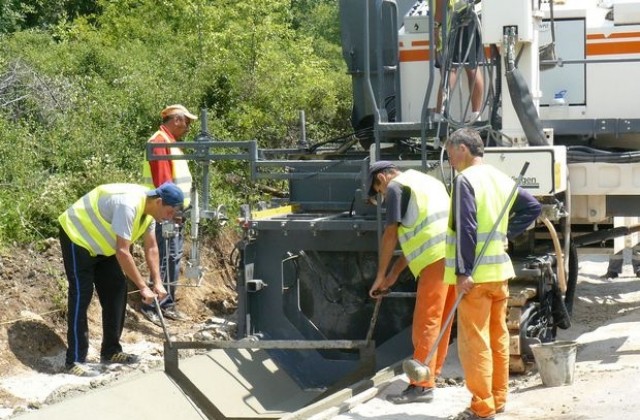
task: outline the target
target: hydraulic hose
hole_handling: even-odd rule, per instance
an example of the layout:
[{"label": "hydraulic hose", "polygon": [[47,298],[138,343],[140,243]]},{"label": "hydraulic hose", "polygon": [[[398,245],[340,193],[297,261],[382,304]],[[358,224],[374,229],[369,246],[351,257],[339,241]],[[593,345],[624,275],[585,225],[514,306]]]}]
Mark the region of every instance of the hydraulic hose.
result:
[{"label": "hydraulic hose", "polygon": [[567,289],[567,284],[566,280],[565,271],[563,251],[556,231],[553,225],[545,215],[540,218],[545,225],[549,231],[553,244],[556,255],[557,261],[556,267],[557,269],[558,284],[561,292],[565,293]]},{"label": "hydraulic hose", "polygon": [[615,152],[593,148],[586,146],[569,146],[567,149],[567,163],[613,163],[617,164],[626,163],[635,163],[640,162],[640,151],[633,151]]},{"label": "hydraulic hose", "polygon": [[[459,70],[475,64],[475,71],[480,72],[482,79],[490,81],[493,77],[492,66],[490,66],[482,48],[477,51],[473,51],[477,44],[482,45],[481,23],[478,16],[471,5],[460,11],[453,13],[450,22],[450,28],[443,40],[442,61],[441,65],[443,77],[440,86],[443,92],[442,103],[442,109],[438,110],[452,127],[456,128],[473,126],[477,128],[478,121],[469,119],[472,109],[472,93],[475,87],[475,81],[469,87],[469,97],[465,100],[461,99],[460,106],[461,117],[459,121],[452,116],[451,99],[456,93],[462,95],[461,85],[463,77],[459,74]],[[482,93],[483,97],[480,109],[475,111],[482,115],[494,98],[486,87]],[[469,38],[466,44],[461,42],[464,38],[465,30]],[[450,83],[450,77],[455,74],[455,83]],[[489,114],[494,113],[491,109]],[[488,124],[484,128],[489,128]]]},{"label": "hydraulic hose", "polygon": [[511,101],[526,137],[530,145],[535,146],[545,146],[549,145],[548,140],[544,134],[541,122],[539,118],[538,113],[534,105],[532,96],[526,81],[516,66],[515,59],[515,38],[514,34],[505,35],[505,75]]}]

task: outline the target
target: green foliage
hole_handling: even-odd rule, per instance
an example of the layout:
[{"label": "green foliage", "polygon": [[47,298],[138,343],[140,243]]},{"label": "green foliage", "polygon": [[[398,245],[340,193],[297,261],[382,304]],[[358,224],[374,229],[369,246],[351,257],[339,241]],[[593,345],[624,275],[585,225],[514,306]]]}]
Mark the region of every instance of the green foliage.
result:
[{"label": "green foliage", "polygon": [[36,28],[51,28],[65,21],[69,18],[72,19],[79,16],[90,16],[100,11],[100,7],[95,0],[0,0],[0,33],[12,33],[20,30],[24,30]]},{"label": "green foliage", "polygon": [[[208,132],[216,139],[236,141],[256,139],[262,147],[287,147],[295,144],[300,134],[299,111],[306,111],[307,135],[312,143],[349,132],[350,86],[340,54],[336,1],[315,1],[266,0],[259,2],[196,0],[45,0],[0,0],[0,25],[6,35],[0,36],[0,160],[0,241],[25,242],[56,234],[58,215],[84,193],[104,182],[139,182],[145,143],[160,123],[159,112],[167,104],[182,103],[193,111],[205,108],[208,113]],[[247,162],[223,162],[210,165],[210,208],[224,203],[233,219],[241,203],[257,199],[259,194],[249,177]],[[200,129],[196,124],[186,140],[194,139]]]}]

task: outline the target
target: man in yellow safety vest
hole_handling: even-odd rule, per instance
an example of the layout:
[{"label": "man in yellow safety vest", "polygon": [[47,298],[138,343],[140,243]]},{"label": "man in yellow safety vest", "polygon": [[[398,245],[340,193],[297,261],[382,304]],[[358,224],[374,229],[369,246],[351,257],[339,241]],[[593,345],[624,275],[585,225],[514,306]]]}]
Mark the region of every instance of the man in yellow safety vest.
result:
[{"label": "man in yellow safety vest", "polygon": [[[175,184],[167,183],[153,190],[134,184],[106,184],[97,187],[82,197],[59,216],[60,230],[59,236],[66,275],[68,282],[68,315],[67,348],[65,364],[67,372],[79,376],[96,376],[100,372],[86,364],[89,342],[88,334],[87,311],[95,288],[102,308],[103,334],[100,357],[102,363],[119,363],[130,364],[138,362],[137,356],[123,352],[120,340],[124,324],[127,290],[127,277],[139,288],[143,302],[151,304],[154,298],[163,298],[166,294],[159,275],[158,250],[154,232],[156,221],[171,220],[183,206],[184,194]],[[130,252],[131,243],[143,237],[146,261],[152,281],[152,288],[148,287],[146,281],[140,273]]]},{"label": "man in yellow safety vest", "polygon": [[[449,197],[443,183],[434,177],[415,170],[400,171],[391,161],[377,161],[370,166],[368,184],[370,197],[379,193],[385,197],[386,220],[379,253],[377,275],[369,293],[372,298],[381,298],[378,294],[390,288],[397,280],[402,271],[408,266],[417,283],[416,302],[413,316],[412,337],[415,359],[424,361],[434,345],[444,321],[450,312],[455,300],[455,289],[443,283],[445,244],[449,205]],[[419,402],[430,403],[434,397],[435,379],[433,376],[422,382],[412,381],[400,394],[388,396],[388,400],[395,404]],[[448,348],[451,324],[449,324],[429,364],[431,371],[438,375],[443,367]],[[399,242],[403,254],[391,264],[394,251]]]},{"label": "man in yellow safety vest", "polygon": [[[458,293],[464,294],[457,309],[457,333],[459,356],[467,387],[472,395],[470,406],[456,416],[454,420],[494,420],[496,413],[504,412],[508,391],[509,363],[509,335],[506,323],[508,297],[508,280],[515,277],[514,269],[504,246],[504,241],[518,236],[534,223],[541,212],[541,205],[530,193],[519,187],[516,194],[512,195],[515,183],[510,177],[492,166],[483,162],[484,144],[478,132],[467,127],[453,132],[445,144],[450,164],[458,173],[453,182],[445,255],[445,283],[455,285]],[[509,210],[502,214],[503,207]],[[484,254],[479,258],[484,247]]]},{"label": "man in yellow safety vest", "polygon": [[[170,235],[163,236],[163,224],[156,224],[156,239],[158,244],[160,256],[160,274],[169,295],[160,304],[164,317],[175,320],[187,320],[186,315],[176,309],[176,287],[179,279],[180,265],[183,253],[184,239],[182,226],[172,221],[167,221],[175,227]],[[172,144],[182,139],[189,129],[190,123],[198,118],[181,105],[171,105],[161,111],[162,124],[157,131],[147,142],[166,145],[154,149],[153,154],[157,156],[169,155],[178,157],[183,154],[181,148],[171,147]],[[185,198],[185,207],[189,207],[192,184],[192,179],[187,160],[182,159],[168,160],[145,160],[143,164],[143,184],[150,188],[154,188],[169,181],[177,185],[183,193]],[[154,308],[144,304],[141,309],[146,318],[155,324],[160,326],[160,319]]]}]

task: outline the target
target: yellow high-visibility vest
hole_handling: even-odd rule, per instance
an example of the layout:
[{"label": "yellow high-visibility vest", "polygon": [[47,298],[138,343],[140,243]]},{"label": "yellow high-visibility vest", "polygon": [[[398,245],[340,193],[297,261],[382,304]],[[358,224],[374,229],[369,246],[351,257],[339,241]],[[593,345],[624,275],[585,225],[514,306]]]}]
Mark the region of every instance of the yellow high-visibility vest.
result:
[{"label": "yellow high-visibility vest", "polygon": [[[475,250],[476,259],[483,247],[492,229],[514,186],[514,180],[490,165],[483,164],[471,166],[461,172],[460,176],[464,176],[469,182],[473,188],[475,196],[477,225],[477,240]],[[490,241],[488,246],[473,275],[474,283],[480,283],[502,281],[515,277],[515,273],[510,258],[504,247],[508,225],[508,214],[515,201],[515,194],[510,203]],[[452,219],[450,218],[447,231],[446,257],[445,264],[445,282],[449,284],[456,284],[455,268],[456,248],[457,247],[455,233],[452,228]]]},{"label": "yellow high-visibility vest", "polygon": [[136,217],[134,221],[131,243],[142,237],[153,221],[153,217],[149,215],[144,215],[144,211],[147,187],[133,184],[106,184],[97,187],[82,197],[58,217],[61,226],[72,242],[88,250],[92,256],[100,255],[111,256],[115,254],[116,248],[116,235],[111,226],[101,215],[98,208],[98,201],[102,196],[136,192],[141,197],[136,209]]},{"label": "yellow high-visibility vest", "polygon": [[[393,179],[393,181],[410,188],[411,192],[410,204],[412,200],[417,206],[409,205],[398,228],[398,239],[404,255],[408,262],[410,270],[417,278],[424,267],[445,257],[445,245],[449,206],[449,197],[443,183],[435,178],[415,170],[407,170]],[[413,208],[417,208],[418,214],[411,214]]]},{"label": "yellow high-visibility vest", "polygon": [[[172,169],[172,182],[178,186],[184,195],[184,207],[188,207],[190,203],[190,197],[192,185],[192,176],[186,159],[179,159],[170,161]],[[156,188],[153,182],[150,165],[145,155],[145,158],[143,164],[143,185],[147,186],[152,189]],[[147,142],[151,142],[159,136],[163,137],[164,143],[174,143],[175,141],[169,137],[166,133],[159,129]],[[170,154],[174,156],[183,156],[181,148],[169,147]],[[162,144],[162,142],[158,142],[157,144]]]}]

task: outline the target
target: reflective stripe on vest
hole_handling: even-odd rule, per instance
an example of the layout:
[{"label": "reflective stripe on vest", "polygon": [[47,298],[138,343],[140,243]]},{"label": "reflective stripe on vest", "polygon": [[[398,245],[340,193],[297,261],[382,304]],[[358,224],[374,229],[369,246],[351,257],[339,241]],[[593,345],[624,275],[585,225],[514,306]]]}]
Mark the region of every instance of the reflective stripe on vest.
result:
[{"label": "reflective stripe on vest", "polygon": [[[480,252],[488,238],[493,227],[514,186],[514,181],[503,173],[489,165],[476,165],[465,169],[459,176],[464,176],[472,186],[475,195],[477,227],[477,240],[475,250],[476,257]],[[515,276],[511,261],[505,249],[506,234],[508,226],[508,211],[503,216],[486,249],[482,259],[476,262],[477,267],[473,275],[474,283],[480,283],[502,281],[509,279]],[[449,284],[456,284],[456,238],[454,230],[449,225],[447,232],[445,270],[445,282]],[[509,204],[508,210],[513,206],[515,195]]]},{"label": "reflective stripe on vest", "polygon": [[414,170],[408,170],[394,178],[392,182],[396,182],[411,189],[410,207],[414,204],[418,210],[418,215],[411,225],[406,225],[407,221],[401,222],[398,228],[398,239],[404,255],[408,262],[410,270],[417,278],[424,267],[444,257],[446,234],[449,206],[449,198],[443,183],[433,177]]},{"label": "reflective stripe on vest", "polygon": [[99,212],[98,203],[101,197],[107,195],[140,193],[140,201],[136,209],[136,217],[133,223],[131,243],[140,238],[146,231],[154,219],[144,215],[144,209],[146,198],[145,192],[148,188],[133,184],[106,184],[96,188],[78,200],[62,214],[58,219],[63,229],[74,243],[88,250],[92,256],[100,255],[111,256],[115,254],[116,249],[116,235],[112,228],[111,223],[105,220]]},{"label": "reflective stripe on vest", "polygon": [[[178,186],[182,191],[184,195],[184,207],[188,207],[190,203],[190,197],[192,185],[192,178],[188,164],[188,161],[184,159],[170,160],[172,171],[172,182]],[[150,165],[145,154],[145,159],[143,163],[143,185],[147,186],[152,189],[156,188],[153,182]],[[149,140],[148,142],[152,142],[160,136],[164,141],[159,143],[175,143],[166,133],[159,129]],[[169,153],[173,156],[182,156],[184,152],[179,148],[169,147]]]}]

